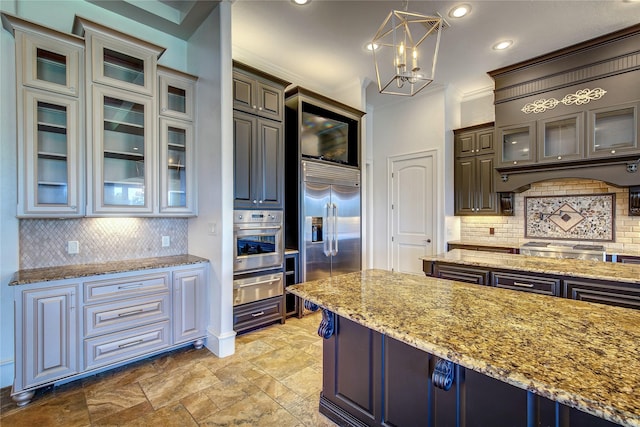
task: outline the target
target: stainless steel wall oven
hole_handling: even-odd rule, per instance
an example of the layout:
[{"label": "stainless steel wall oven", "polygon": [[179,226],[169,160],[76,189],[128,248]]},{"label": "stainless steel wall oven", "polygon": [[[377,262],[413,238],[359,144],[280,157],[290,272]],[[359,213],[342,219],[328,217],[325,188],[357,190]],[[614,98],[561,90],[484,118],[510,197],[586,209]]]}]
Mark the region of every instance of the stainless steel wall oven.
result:
[{"label": "stainless steel wall oven", "polygon": [[283,223],[283,211],[267,211],[235,210],[234,215],[234,275],[280,268],[283,266],[284,254]]}]

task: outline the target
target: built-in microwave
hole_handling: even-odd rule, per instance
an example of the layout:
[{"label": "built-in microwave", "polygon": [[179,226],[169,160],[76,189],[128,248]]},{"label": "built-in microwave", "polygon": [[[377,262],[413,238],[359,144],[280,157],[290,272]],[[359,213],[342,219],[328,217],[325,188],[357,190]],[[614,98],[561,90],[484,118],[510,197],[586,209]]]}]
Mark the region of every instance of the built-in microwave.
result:
[{"label": "built-in microwave", "polygon": [[337,113],[303,101],[302,110],[300,136],[300,148],[302,157],[316,159],[358,167],[358,121]]}]

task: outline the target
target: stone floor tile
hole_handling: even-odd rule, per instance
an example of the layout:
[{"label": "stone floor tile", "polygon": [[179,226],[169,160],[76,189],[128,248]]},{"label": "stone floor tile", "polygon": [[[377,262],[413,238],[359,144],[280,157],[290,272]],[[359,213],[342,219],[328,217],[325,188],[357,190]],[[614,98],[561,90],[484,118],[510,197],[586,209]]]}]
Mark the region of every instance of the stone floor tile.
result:
[{"label": "stone floor tile", "polygon": [[117,387],[113,387],[107,384],[102,385],[98,383],[92,386],[90,390],[85,390],[86,402],[92,421],[98,420],[107,416],[121,411],[143,403],[147,402],[147,397],[138,383],[129,384]]}]

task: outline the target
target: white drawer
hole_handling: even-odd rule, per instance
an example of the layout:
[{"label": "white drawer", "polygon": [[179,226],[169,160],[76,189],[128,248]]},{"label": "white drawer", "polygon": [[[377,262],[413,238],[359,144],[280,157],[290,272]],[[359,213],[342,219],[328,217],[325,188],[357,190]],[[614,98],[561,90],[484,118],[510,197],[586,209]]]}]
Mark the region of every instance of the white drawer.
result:
[{"label": "white drawer", "polygon": [[164,293],[143,297],[100,304],[85,306],[84,310],[85,326],[85,337],[88,337],[143,325],[164,320],[169,320],[170,312],[170,293]]},{"label": "white drawer", "polygon": [[96,368],[125,360],[152,352],[169,346],[170,342],[170,321],[162,322],[117,333],[110,334],[84,340],[85,369],[87,370]]},{"label": "white drawer", "polygon": [[163,272],[161,273],[142,275],[137,275],[97,281],[85,282],[84,287],[84,295],[86,303],[125,298],[157,292],[168,292],[170,285],[169,272]]}]

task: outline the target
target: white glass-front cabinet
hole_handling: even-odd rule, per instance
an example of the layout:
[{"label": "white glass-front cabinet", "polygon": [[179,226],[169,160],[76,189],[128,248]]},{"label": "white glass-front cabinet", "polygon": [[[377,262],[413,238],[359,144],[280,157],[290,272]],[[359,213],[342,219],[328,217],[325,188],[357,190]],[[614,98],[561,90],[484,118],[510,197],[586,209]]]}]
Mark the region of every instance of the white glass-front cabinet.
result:
[{"label": "white glass-front cabinet", "polygon": [[97,214],[122,213],[132,213],[150,214],[154,213],[154,167],[156,156],[155,147],[154,104],[151,98],[122,90],[98,85],[93,85],[93,120],[92,169],[89,176],[92,181],[92,191],[89,195],[89,205],[90,213]]},{"label": "white glass-front cabinet", "polygon": [[157,58],[165,49],[76,16],[74,32],[85,37],[86,45],[86,57],[87,93],[91,98],[87,111],[89,133],[92,142],[88,145],[88,192],[87,215],[92,216],[127,215],[142,216],[158,214],[157,190],[159,161],[157,148],[156,81]]},{"label": "white glass-front cabinet", "polygon": [[188,216],[197,214],[197,207],[195,169],[194,119],[195,89],[197,77],[164,67],[158,66],[159,84],[159,102],[160,178],[160,213],[176,216],[181,215]]},{"label": "white glass-front cabinet", "polygon": [[82,111],[84,105],[82,85],[84,49],[84,41],[76,36],[59,32],[6,14],[2,14],[3,27],[15,35],[18,157],[18,188],[17,217],[76,217],[84,214],[84,125]]},{"label": "white glass-front cabinet", "polygon": [[20,140],[22,145],[20,166],[24,169],[18,184],[19,188],[18,215],[23,217],[48,215],[65,216],[75,216],[83,212],[82,206],[83,200],[81,192],[84,172],[80,142],[81,128],[79,114],[79,100],[25,88],[23,92],[23,136]]}]

